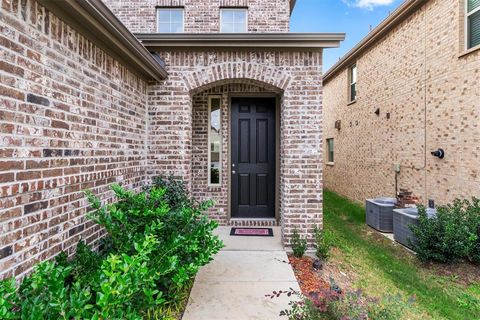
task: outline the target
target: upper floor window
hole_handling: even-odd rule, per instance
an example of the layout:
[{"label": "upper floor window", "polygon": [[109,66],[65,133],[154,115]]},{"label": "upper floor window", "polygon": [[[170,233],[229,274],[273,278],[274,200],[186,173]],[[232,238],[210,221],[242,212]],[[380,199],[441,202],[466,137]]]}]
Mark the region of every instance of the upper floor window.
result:
[{"label": "upper floor window", "polygon": [[184,10],[181,8],[157,8],[157,31],[161,33],[180,33],[184,31]]},{"label": "upper floor window", "polygon": [[357,96],[356,86],[357,80],[357,68],[356,64],[354,65],[352,65],[349,69],[349,102],[352,102],[356,100]]},{"label": "upper floor window", "polygon": [[466,8],[467,18],[466,16],[467,44],[467,49],[469,49],[480,45],[480,0],[467,0]]},{"label": "upper floor window", "polygon": [[226,8],[220,10],[220,22],[221,26],[220,31],[224,33],[243,33],[247,32],[247,9],[234,9]]}]

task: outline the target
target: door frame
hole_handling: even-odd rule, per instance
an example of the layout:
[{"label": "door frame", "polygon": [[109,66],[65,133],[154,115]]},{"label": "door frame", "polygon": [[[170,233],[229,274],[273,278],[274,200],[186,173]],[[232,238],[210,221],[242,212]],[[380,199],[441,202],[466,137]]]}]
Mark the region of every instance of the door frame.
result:
[{"label": "door frame", "polygon": [[275,141],[276,145],[275,156],[275,160],[276,166],[275,171],[275,217],[271,220],[275,220],[278,225],[280,222],[280,165],[281,163],[280,146],[281,138],[280,140],[281,108],[281,95],[271,92],[256,92],[252,93],[246,92],[230,92],[228,95],[228,108],[227,112],[228,118],[228,134],[227,163],[227,170],[228,174],[227,177],[228,197],[227,201],[228,205],[227,210],[227,217],[228,221],[237,220],[235,221],[244,220],[270,220],[270,218],[240,218],[232,217],[231,207],[232,203],[231,195],[232,191],[231,182],[231,156],[232,158],[231,149],[231,143],[232,137],[231,126],[232,116],[231,111],[233,98],[275,98]]}]

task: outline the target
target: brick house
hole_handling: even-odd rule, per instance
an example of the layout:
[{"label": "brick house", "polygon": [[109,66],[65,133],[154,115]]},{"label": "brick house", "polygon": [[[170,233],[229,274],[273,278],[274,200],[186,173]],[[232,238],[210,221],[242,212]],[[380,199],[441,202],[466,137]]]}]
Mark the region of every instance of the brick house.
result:
[{"label": "brick house", "polygon": [[[405,189],[412,191],[426,203],[430,198],[441,205],[458,198],[480,197],[480,2],[472,0],[447,1],[437,0],[407,0],[324,75],[324,175],[325,187],[360,202],[368,198],[382,195],[394,196],[396,190]],[[445,156],[442,160],[430,153],[440,149],[444,150]]]},{"label": "brick house", "polygon": [[293,227],[310,236],[313,227],[322,224],[322,55],[324,48],[337,47],[345,35],[316,33],[301,34],[289,33],[289,19],[295,1],[231,0],[133,0],[129,1],[69,0],[0,0],[1,56],[0,83],[0,277],[25,275],[36,262],[50,258],[62,250],[72,252],[80,238],[95,246],[104,232],[85,218],[88,206],[83,191],[89,188],[107,202],[113,199],[108,185],[116,183],[138,190],[155,176],[172,174],[185,180],[193,195],[200,199],[214,199],[216,204],[209,214],[223,225],[281,225],[284,242],[287,246]]}]

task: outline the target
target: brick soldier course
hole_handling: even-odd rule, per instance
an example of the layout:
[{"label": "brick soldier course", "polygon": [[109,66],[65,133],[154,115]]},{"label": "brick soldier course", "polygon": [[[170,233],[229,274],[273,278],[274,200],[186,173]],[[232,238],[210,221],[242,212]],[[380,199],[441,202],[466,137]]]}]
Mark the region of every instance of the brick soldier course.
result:
[{"label": "brick soldier course", "polygon": [[[394,164],[400,164],[397,189],[407,189],[420,198],[424,205],[432,198],[438,204],[445,204],[457,198],[480,197],[480,84],[480,47],[466,49],[464,28],[465,24],[465,1],[410,0],[405,3],[330,70],[324,76],[324,140],[334,137],[334,163],[325,165],[324,177],[326,187],[359,202],[371,197],[395,195],[395,179]],[[348,94],[349,69],[355,63],[357,67],[357,100],[349,104]],[[439,148],[445,149],[445,159],[440,159],[430,154]],[[341,130],[335,128],[335,121],[341,121]],[[326,147],[324,153],[327,160]]]},{"label": "brick soldier course", "polygon": [[[155,176],[172,174],[185,180],[193,195],[200,199],[213,199],[217,203],[208,214],[223,225],[281,225],[285,245],[289,245],[289,237],[294,227],[310,238],[314,227],[322,224],[322,55],[324,48],[338,46],[343,34],[288,34],[289,20],[293,2],[282,0],[268,2],[256,0],[204,1],[199,6],[198,1],[105,1],[106,5],[97,0],[64,0],[61,6],[54,0],[0,0],[1,55],[0,116],[0,231],[0,277],[23,276],[38,262],[52,257],[64,249],[72,254],[76,244],[81,238],[95,247],[103,232],[85,217],[88,207],[83,191],[89,188],[107,202],[113,199],[108,187],[113,182],[138,190]],[[278,102],[277,204],[274,220],[253,219],[233,220],[229,214],[230,98],[235,94],[246,96],[266,95],[276,97]],[[207,179],[208,165],[208,96],[213,94],[222,96],[222,185],[209,188]],[[219,11],[221,7],[248,8],[248,33],[225,40],[219,32]],[[185,14],[184,35],[156,34],[156,7],[183,7]],[[201,47],[206,40],[209,48]]]}]

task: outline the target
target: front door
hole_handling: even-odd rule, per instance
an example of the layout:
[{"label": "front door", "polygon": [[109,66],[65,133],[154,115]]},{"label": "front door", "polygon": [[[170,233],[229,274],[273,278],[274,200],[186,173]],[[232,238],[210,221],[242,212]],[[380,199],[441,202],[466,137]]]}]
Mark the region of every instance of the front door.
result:
[{"label": "front door", "polygon": [[275,218],[275,167],[276,139],[275,110],[276,98],[232,98],[231,125],[231,207],[232,218]]}]

